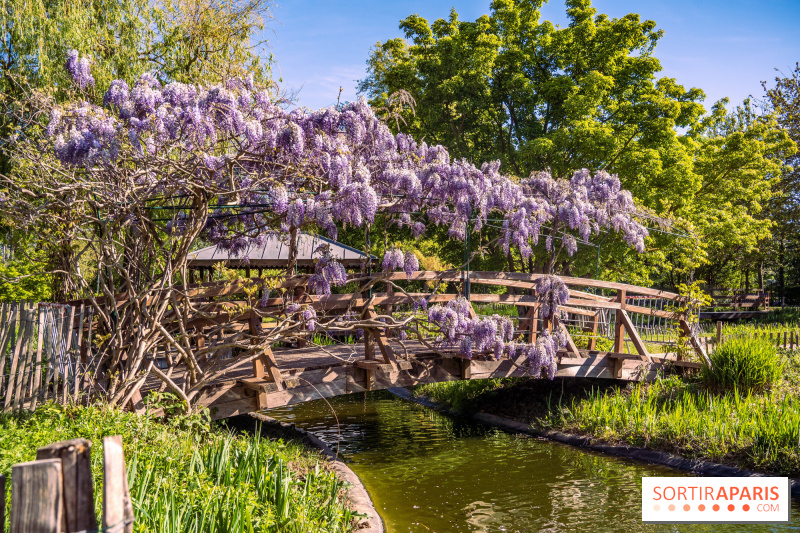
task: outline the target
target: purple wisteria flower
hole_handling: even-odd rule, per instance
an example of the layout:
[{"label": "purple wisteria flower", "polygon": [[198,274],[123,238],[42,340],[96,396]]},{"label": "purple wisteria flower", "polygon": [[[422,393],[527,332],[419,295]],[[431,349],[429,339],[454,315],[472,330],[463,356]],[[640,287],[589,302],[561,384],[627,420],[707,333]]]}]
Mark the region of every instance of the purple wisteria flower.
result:
[{"label": "purple wisteria flower", "polygon": [[83,89],[89,86],[94,86],[95,82],[90,70],[91,64],[90,60],[85,56],[81,58],[78,51],[74,50],[69,50],[66,65],[66,69],[72,77],[75,84],[81,89]]}]

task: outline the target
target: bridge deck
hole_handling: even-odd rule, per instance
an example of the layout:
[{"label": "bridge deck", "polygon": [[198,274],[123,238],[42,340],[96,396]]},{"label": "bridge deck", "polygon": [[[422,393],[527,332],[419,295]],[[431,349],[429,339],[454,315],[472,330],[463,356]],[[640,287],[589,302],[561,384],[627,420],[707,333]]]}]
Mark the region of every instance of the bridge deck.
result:
[{"label": "bridge deck", "polygon": [[[200,397],[200,404],[210,408],[214,419],[339,395],[403,386],[411,386],[426,383],[466,379],[483,379],[526,375],[525,357],[521,356],[513,361],[505,355],[498,361],[489,356],[477,356],[470,360],[457,357],[443,357],[418,342],[405,342],[406,351],[396,342],[391,342],[398,358],[395,366],[380,360],[365,361],[363,357],[363,344],[285,349],[275,349],[274,354],[283,382],[281,387],[268,376],[254,378],[252,364],[245,362],[205,387]],[[670,367],[698,368],[699,364],[654,357],[651,363],[636,355],[589,351],[581,351],[582,358],[566,352],[559,353],[556,377],[585,377],[630,380],[652,380],[659,369]],[[158,389],[165,390],[164,384],[155,377],[150,377],[141,389],[143,393]],[[179,387],[183,384],[185,372],[177,372],[171,377]]]}]

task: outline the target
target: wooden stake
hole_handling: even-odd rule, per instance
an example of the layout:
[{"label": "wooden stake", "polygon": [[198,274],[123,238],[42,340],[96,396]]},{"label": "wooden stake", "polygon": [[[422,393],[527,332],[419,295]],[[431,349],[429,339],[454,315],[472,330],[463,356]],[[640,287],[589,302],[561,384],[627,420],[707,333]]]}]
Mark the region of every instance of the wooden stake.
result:
[{"label": "wooden stake", "polygon": [[76,351],[75,362],[75,371],[73,385],[73,402],[77,403],[83,377],[85,371],[82,366],[83,360],[85,357],[83,353],[83,327],[85,312],[85,305],[81,303],[77,329],[77,343],[75,347]]},{"label": "wooden stake", "polygon": [[35,365],[33,379],[31,411],[35,410],[37,405],[38,397],[40,393],[42,384],[41,368],[42,364],[42,353],[45,324],[45,312],[44,308],[40,306],[38,310],[38,327],[36,348]]},{"label": "wooden stake", "polygon": [[722,321],[717,321],[716,324],[716,343],[717,345],[721,344],[722,340],[722,328],[723,324]]},{"label": "wooden stake", "polygon": [[[20,353],[23,345],[22,338],[18,338],[16,343],[13,349],[8,384],[4,406],[4,412],[11,411],[13,395],[17,381],[21,380],[21,376],[18,376],[19,370],[19,365]],[[19,322],[20,336],[23,337],[25,310],[23,309],[19,311],[20,318]],[[11,324],[12,329],[16,328],[16,324]]]},{"label": "wooden stake", "polygon": [[97,527],[97,521],[94,508],[94,497],[91,468],[91,442],[86,439],[79,438],[48,445],[37,450],[37,460],[57,459],[61,462],[64,502],[64,514],[66,526],[66,533],[75,533],[83,531],[94,531]]},{"label": "wooden stake", "polygon": [[104,471],[103,508],[103,518],[102,525],[103,529],[112,532],[132,533],[134,516],[128,486],[121,436],[103,437]]},{"label": "wooden stake", "polygon": [[57,459],[51,459],[17,464],[12,467],[12,501],[10,533],[60,533],[63,529],[63,502],[61,461]]},{"label": "wooden stake", "polygon": [[22,401],[26,394],[27,384],[27,380],[30,376],[30,361],[32,357],[32,350],[29,349],[30,341],[32,334],[32,309],[23,314],[24,318],[20,324],[20,334],[19,345],[21,346],[20,365],[17,375],[15,398],[13,406],[14,410],[19,410],[22,406]]}]

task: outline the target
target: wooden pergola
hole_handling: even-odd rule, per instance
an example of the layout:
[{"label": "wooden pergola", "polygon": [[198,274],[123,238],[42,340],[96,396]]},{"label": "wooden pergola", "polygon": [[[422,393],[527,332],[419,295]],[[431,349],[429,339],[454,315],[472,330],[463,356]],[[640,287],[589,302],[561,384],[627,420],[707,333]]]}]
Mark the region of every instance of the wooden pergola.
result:
[{"label": "wooden pergola", "polygon": [[[252,246],[236,254],[231,253],[215,245],[200,249],[189,254],[188,263],[191,279],[196,282],[212,281],[213,268],[221,263],[228,268],[243,270],[246,278],[251,276],[251,271],[255,271],[261,277],[264,271],[270,269],[285,269],[288,263],[289,253],[289,245],[276,236],[270,236],[262,246]],[[375,262],[377,258],[373,255],[369,256],[359,250],[319,235],[298,233],[296,272],[313,273],[314,263],[313,251],[322,244],[329,244],[332,255],[348,270],[358,269],[367,262]]]}]

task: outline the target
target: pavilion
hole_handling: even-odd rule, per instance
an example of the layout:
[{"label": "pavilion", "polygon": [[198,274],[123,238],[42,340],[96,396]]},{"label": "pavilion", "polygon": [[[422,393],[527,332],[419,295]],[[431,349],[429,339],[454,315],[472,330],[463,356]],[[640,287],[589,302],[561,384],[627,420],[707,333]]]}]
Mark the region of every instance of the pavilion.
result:
[{"label": "pavilion", "polygon": [[[197,279],[195,273],[199,274],[199,280],[211,281],[214,266],[221,263],[228,268],[244,270],[246,278],[251,276],[251,270],[256,269],[260,278],[264,270],[275,269],[285,269],[288,263],[289,245],[281,240],[277,235],[271,235],[262,246],[251,246],[235,255],[215,245],[206,247],[190,253],[188,259],[188,266],[192,279]],[[338,260],[348,270],[357,269],[367,262],[368,256],[359,250],[319,235],[302,233],[298,235],[297,272],[312,272],[314,265],[313,253],[320,244],[329,244],[332,256]],[[372,254],[369,258],[373,263],[377,258]]]}]

